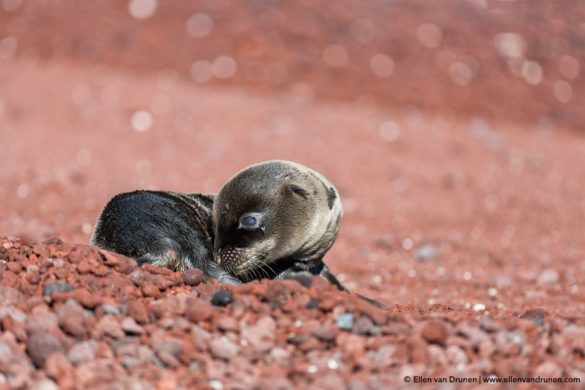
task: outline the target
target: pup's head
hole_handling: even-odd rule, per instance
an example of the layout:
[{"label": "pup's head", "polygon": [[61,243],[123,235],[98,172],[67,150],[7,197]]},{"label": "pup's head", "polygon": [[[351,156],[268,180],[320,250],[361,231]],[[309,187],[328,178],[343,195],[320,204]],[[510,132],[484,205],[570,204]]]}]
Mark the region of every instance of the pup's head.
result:
[{"label": "pup's head", "polygon": [[337,191],[323,176],[299,164],[285,161],[270,161],[251,166],[235,175],[221,189],[214,202],[213,214],[215,230],[215,241],[214,252],[216,261],[225,270],[244,281],[266,277],[274,277],[282,262],[306,265],[307,269],[312,267],[331,247],[336,237],[342,213],[342,208]]}]

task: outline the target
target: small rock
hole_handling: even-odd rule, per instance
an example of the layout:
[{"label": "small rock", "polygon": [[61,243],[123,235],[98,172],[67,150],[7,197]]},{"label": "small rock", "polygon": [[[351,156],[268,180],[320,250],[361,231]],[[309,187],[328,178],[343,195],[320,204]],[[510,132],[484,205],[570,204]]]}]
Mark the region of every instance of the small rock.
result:
[{"label": "small rock", "polygon": [[138,287],[140,287],[143,283],[152,279],[152,275],[149,273],[141,269],[137,269],[132,272],[129,275],[130,280]]},{"label": "small rock", "polygon": [[312,334],[320,340],[322,341],[329,342],[333,341],[336,338],[338,331],[334,326],[328,325],[320,325],[315,328],[312,332]]},{"label": "small rock", "polygon": [[[175,356],[167,351],[162,351],[157,353],[157,355],[160,360],[165,366],[170,368],[174,368],[180,365],[180,363],[176,356]],[[175,388],[174,384],[173,386],[168,388]]]},{"label": "small rock", "polygon": [[336,318],[336,324],[340,329],[345,330],[351,331],[353,329],[354,325],[354,318],[353,314],[349,313],[346,313],[341,315]]},{"label": "small rock", "polygon": [[419,337],[412,337],[408,340],[409,356],[410,362],[414,364],[418,364],[427,365],[429,358],[427,348],[427,344]]},{"label": "small rock", "polygon": [[100,319],[96,325],[94,330],[96,338],[100,338],[106,335],[116,339],[122,338],[125,334],[121,326],[113,315],[105,315]]},{"label": "small rock", "polygon": [[525,344],[525,338],[522,332],[518,331],[503,331],[496,334],[495,340],[495,344],[498,351],[502,354],[506,356],[515,356],[521,354],[521,353]]},{"label": "small rock", "polygon": [[73,364],[78,365],[83,363],[87,363],[95,360],[98,347],[96,340],[89,340],[87,341],[83,341],[75,344],[68,350],[67,356],[68,360]]},{"label": "small rock", "polygon": [[64,352],[64,349],[56,337],[49,333],[38,330],[33,330],[28,336],[26,349],[33,362],[37,367],[42,368],[44,365],[47,358],[54,352]]},{"label": "small rock", "polygon": [[221,337],[221,338],[211,341],[210,345],[210,349],[211,353],[214,357],[230,361],[234,357],[239,353],[239,348],[236,344],[231,341],[226,337]]},{"label": "small rock", "polygon": [[75,287],[71,284],[67,282],[48,282],[44,284],[43,289],[43,296],[51,296],[56,293],[61,292],[68,292],[74,290]]},{"label": "small rock", "polygon": [[539,377],[554,378],[558,378],[562,377],[563,370],[558,364],[553,361],[546,361],[538,365],[534,370],[534,375]]},{"label": "small rock", "polygon": [[70,297],[79,303],[86,308],[93,309],[98,306],[101,302],[101,297],[96,294],[91,293],[87,290],[83,288],[79,288],[71,292]]},{"label": "small rock", "polygon": [[437,251],[435,247],[432,243],[425,243],[416,250],[415,255],[415,256],[418,260],[425,261],[429,260],[437,256]]},{"label": "small rock", "polygon": [[396,358],[395,360],[394,355],[397,349],[396,345],[388,345],[380,347],[377,351],[368,352],[369,359],[377,370],[383,370],[389,368],[393,364],[397,363]]},{"label": "small rock", "polygon": [[221,289],[213,295],[211,299],[211,303],[216,306],[225,306],[232,302],[233,298],[233,297],[230,291],[223,289]]},{"label": "small rock", "polygon": [[225,331],[230,331],[235,332],[239,331],[239,325],[237,321],[237,320],[230,316],[221,316],[217,322],[217,326],[220,330]]},{"label": "small rock", "polygon": [[93,317],[93,314],[86,314],[86,313],[82,306],[78,304],[75,300],[69,299],[65,304],[61,306],[57,312],[57,315],[59,319],[59,324],[64,331],[74,336],[81,337],[85,336],[88,332],[86,324],[86,320],[90,317]]},{"label": "small rock", "polygon": [[201,300],[190,299],[187,301],[186,318],[195,323],[196,323],[210,319],[215,311],[213,307],[207,301]]},{"label": "small rock", "polygon": [[141,290],[144,295],[144,296],[148,297],[157,298],[161,298],[162,294],[158,286],[153,283],[149,282],[143,282],[141,286]]},{"label": "small rock", "polygon": [[312,298],[307,302],[308,303],[304,306],[308,309],[317,309],[319,306],[319,302],[316,300]]},{"label": "small rock", "polygon": [[265,353],[273,347],[276,329],[277,325],[273,318],[269,316],[263,316],[258,320],[256,324],[242,328],[241,333],[242,337],[248,341],[248,342],[257,353]]},{"label": "small rock", "polygon": [[58,385],[52,380],[47,378],[44,378],[35,383],[29,388],[32,390],[60,390]]},{"label": "small rock", "polygon": [[544,324],[544,320],[547,313],[545,310],[541,309],[532,309],[528,310],[522,314],[521,318],[527,319],[531,321],[536,325],[538,326],[542,326]]},{"label": "small rock", "polygon": [[48,357],[46,361],[45,368],[48,376],[58,382],[60,388],[65,389],[73,389],[75,385],[75,380],[74,375],[73,368],[71,364],[67,359],[63,353],[59,352],[55,352]]},{"label": "small rock", "polygon": [[139,323],[144,324],[149,322],[148,312],[145,305],[141,301],[137,300],[129,300],[126,305],[126,310],[127,314],[133,318]]},{"label": "small rock", "polygon": [[537,283],[541,285],[548,285],[555,284],[559,282],[560,278],[559,272],[555,269],[553,268],[549,268],[541,272],[537,279]]},{"label": "small rock", "polygon": [[199,269],[195,268],[191,269],[189,269],[182,274],[181,276],[183,283],[189,286],[196,286],[200,284],[205,280],[205,276],[203,272]]},{"label": "small rock", "polygon": [[462,364],[466,364],[468,361],[467,355],[465,353],[460,347],[454,345],[450,345],[449,347],[448,345],[446,352],[447,358],[452,365],[455,366]]},{"label": "small rock", "polygon": [[374,332],[374,324],[372,320],[368,317],[366,316],[360,316],[352,330],[357,334],[362,335],[372,335]]},{"label": "small rock", "polygon": [[122,320],[121,325],[122,328],[127,334],[132,335],[139,335],[143,333],[144,333],[144,328],[137,323],[134,318],[130,317],[127,317]]},{"label": "small rock", "polygon": [[436,320],[432,320],[425,323],[422,329],[421,334],[424,339],[429,343],[434,344],[444,345],[448,334],[448,330],[444,322]]},{"label": "small rock", "polygon": [[115,315],[120,314],[120,310],[117,306],[111,305],[113,304],[104,303],[101,307],[102,311],[103,309],[103,314],[113,314]]}]

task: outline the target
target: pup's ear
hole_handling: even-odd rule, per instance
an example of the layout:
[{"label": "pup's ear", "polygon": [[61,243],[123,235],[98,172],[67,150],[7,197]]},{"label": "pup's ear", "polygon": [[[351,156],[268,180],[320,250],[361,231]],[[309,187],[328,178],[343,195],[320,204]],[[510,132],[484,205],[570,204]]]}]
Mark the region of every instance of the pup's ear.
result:
[{"label": "pup's ear", "polygon": [[330,210],[331,210],[337,197],[337,195],[335,189],[332,187],[330,187],[327,191],[327,196],[328,206]]},{"label": "pup's ear", "polygon": [[309,197],[310,193],[308,190],[301,186],[295,184],[291,184],[288,186],[288,190],[295,194],[296,194],[306,199]]}]

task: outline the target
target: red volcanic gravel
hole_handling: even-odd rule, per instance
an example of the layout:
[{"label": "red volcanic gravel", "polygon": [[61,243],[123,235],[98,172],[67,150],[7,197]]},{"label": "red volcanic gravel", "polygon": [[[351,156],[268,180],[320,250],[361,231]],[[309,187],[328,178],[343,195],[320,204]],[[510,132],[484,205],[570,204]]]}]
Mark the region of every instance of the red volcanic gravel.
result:
[{"label": "red volcanic gravel", "polygon": [[[139,0],[61,1],[0,0],[0,238],[0,251],[0,390],[16,388],[41,390],[66,389],[360,389],[413,388],[417,383],[486,378],[573,378],[576,389],[585,383],[585,57],[585,1],[418,0],[176,1]],[[295,160],[324,174],[338,187],[345,211],[338,237],[324,261],[349,289],[384,302],[389,310],[380,310],[315,278],[307,288],[296,281],[262,281],[235,287],[207,281],[198,269],[179,274],[87,246],[99,212],[113,194],[140,189],[215,193],[234,173],[252,163],[273,159]],[[477,388],[477,383],[461,383],[461,388]]]},{"label": "red volcanic gravel", "polygon": [[315,279],[309,289],[292,280],[255,282],[239,286],[221,285],[215,282],[203,283],[197,270],[182,275],[150,266],[138,267],[135,260],[87,246],[70,245],[55,239],[40,244],[5,237],[0,245],[1,293],[0,379],[5,387],[51,389],[58,385],[61,389],[142,387],[148,389],[203,388],[276,388],[375,389],[403,382],[405,376],[449,377],[508,376],[570,376],[583,378],[585,323],[582,319],[551,317],[544,311],[528,311],[516,317],[495,309],[489,313],[472,309],[455,311],[445,305],[435,305],[424,309],[395,305],[384,311],[336,289],[321,279]]}]

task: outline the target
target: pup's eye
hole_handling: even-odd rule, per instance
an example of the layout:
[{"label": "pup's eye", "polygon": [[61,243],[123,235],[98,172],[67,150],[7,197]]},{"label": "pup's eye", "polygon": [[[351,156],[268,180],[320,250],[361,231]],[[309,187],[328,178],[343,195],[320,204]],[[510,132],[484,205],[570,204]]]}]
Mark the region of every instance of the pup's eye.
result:
[{"label": "pup's eye", "polygon": [[248,230],[255,230],[259,228],[260,228],[260,222],[261,224],[260,216],[257,214],[247,213],[249,214],[244,214],[240,217],[239,222],[239,226],[237,227],[243,229]]}]

